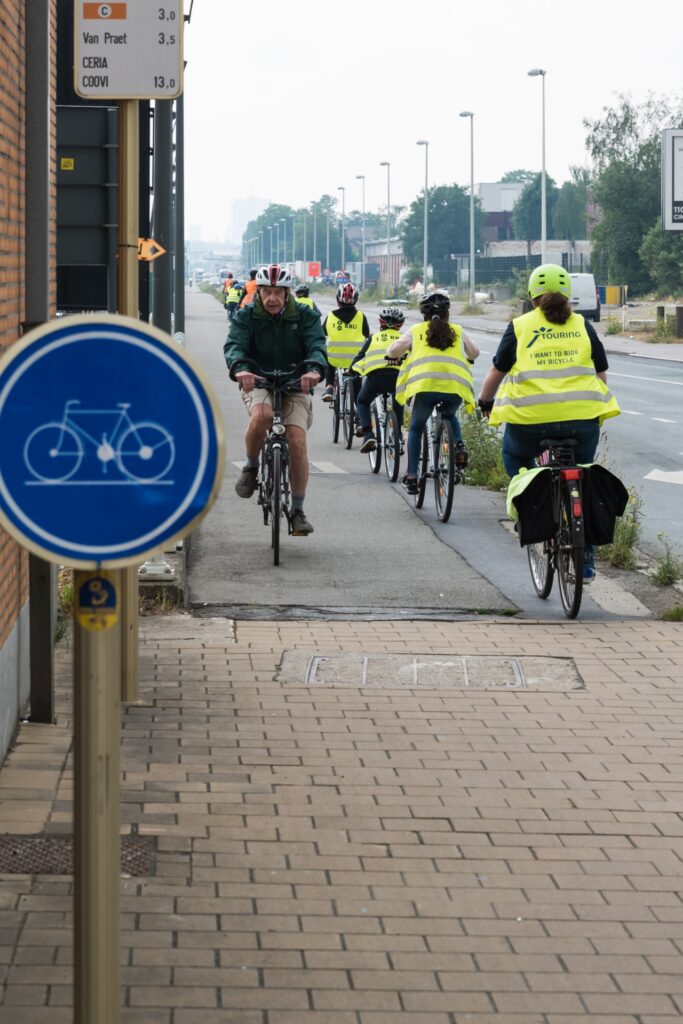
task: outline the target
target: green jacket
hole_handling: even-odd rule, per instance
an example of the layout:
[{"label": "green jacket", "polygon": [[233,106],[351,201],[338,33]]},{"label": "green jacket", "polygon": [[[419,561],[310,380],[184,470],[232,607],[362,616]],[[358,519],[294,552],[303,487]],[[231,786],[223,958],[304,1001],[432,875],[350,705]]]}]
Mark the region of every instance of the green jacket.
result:
[{"label": "green jacket", "polygon": [[252,359],[266,371],[287,369],[294,363],[310,360],[323,376],[326,370],[326,342],[319,317],[308,307],[298,304],[291,293],[281,314],[275,317],[266,312],[258,294],[252,303],[238,310],[231,324],[224,348],[224,355],[228,369],[249,369],[239,363],[244,358]]}]

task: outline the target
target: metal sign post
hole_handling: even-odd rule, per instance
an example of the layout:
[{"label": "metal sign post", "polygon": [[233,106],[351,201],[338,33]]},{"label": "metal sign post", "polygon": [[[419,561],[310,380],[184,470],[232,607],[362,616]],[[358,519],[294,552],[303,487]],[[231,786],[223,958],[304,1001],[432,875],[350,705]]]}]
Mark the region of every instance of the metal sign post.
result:
[{"label": "metal sign post", "polygon": [[[189,532],[217,497],[223,462],[223,435],[217,402],[199,367],[170,336],[144,322],[123,316],[74,316],[43,325],[12,346],[0,364],[0,435],[13,441],[0,447],[0,525],[28,550],[51,562],[76,567],[74,618],[75,766],[75,1024],[119,1024],[119,748],[121,664],[122,573]],[[137,237],[131,246],[137,264]]]}]

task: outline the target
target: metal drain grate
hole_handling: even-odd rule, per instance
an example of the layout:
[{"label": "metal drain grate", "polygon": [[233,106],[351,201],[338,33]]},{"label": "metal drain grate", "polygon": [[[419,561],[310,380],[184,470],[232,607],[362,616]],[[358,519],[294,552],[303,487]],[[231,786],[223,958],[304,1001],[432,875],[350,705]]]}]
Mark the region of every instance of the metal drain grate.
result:
[{"label": "metal drain grate", "polygon": [[276,681],[289,685],[418,689],[429,688],[518,690],[523,689],[565,691],[583,688],[584,684],[572,658],[491,656],[407,655],[367,655],[352,653],[332,653],[313,656],[303,651],[285,651],[281,661]]},{"label": "metal drain grate", "polygon": [[[74,847],[72,835],[1,835],[0,840],[0,874],[46,874],[65,875],[74,874]],[[153,875],[155,871],[156,845],[153,837],[121,836],[121,874],[133,876]]]}]

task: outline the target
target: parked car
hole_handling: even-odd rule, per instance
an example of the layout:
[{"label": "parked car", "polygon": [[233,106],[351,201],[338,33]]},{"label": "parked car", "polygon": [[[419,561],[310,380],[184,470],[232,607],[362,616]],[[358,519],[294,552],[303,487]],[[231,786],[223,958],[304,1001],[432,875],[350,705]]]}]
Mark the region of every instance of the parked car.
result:
[{"label": "parked car", "polygon": [[588,273],[570,273],[571,293],[570,301],[572,310],[597,323],[600,319],[601,307],[599,295],[594,276]]}]

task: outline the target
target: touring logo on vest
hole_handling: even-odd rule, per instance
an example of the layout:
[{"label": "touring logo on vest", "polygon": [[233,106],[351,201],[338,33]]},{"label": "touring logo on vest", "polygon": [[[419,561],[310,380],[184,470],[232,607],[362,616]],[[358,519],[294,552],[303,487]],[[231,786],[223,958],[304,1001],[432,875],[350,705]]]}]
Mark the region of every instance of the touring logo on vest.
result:
[{"label": "touring logo on vest", "polygon": [[563,340],[573,338],[580,338],[582,335],[580,331],[567,331],[559,332],[545,326],[541,326],[535,329],[531,339],[526,347],[531,348],[538,339],[543,341],[550,340]]}]

